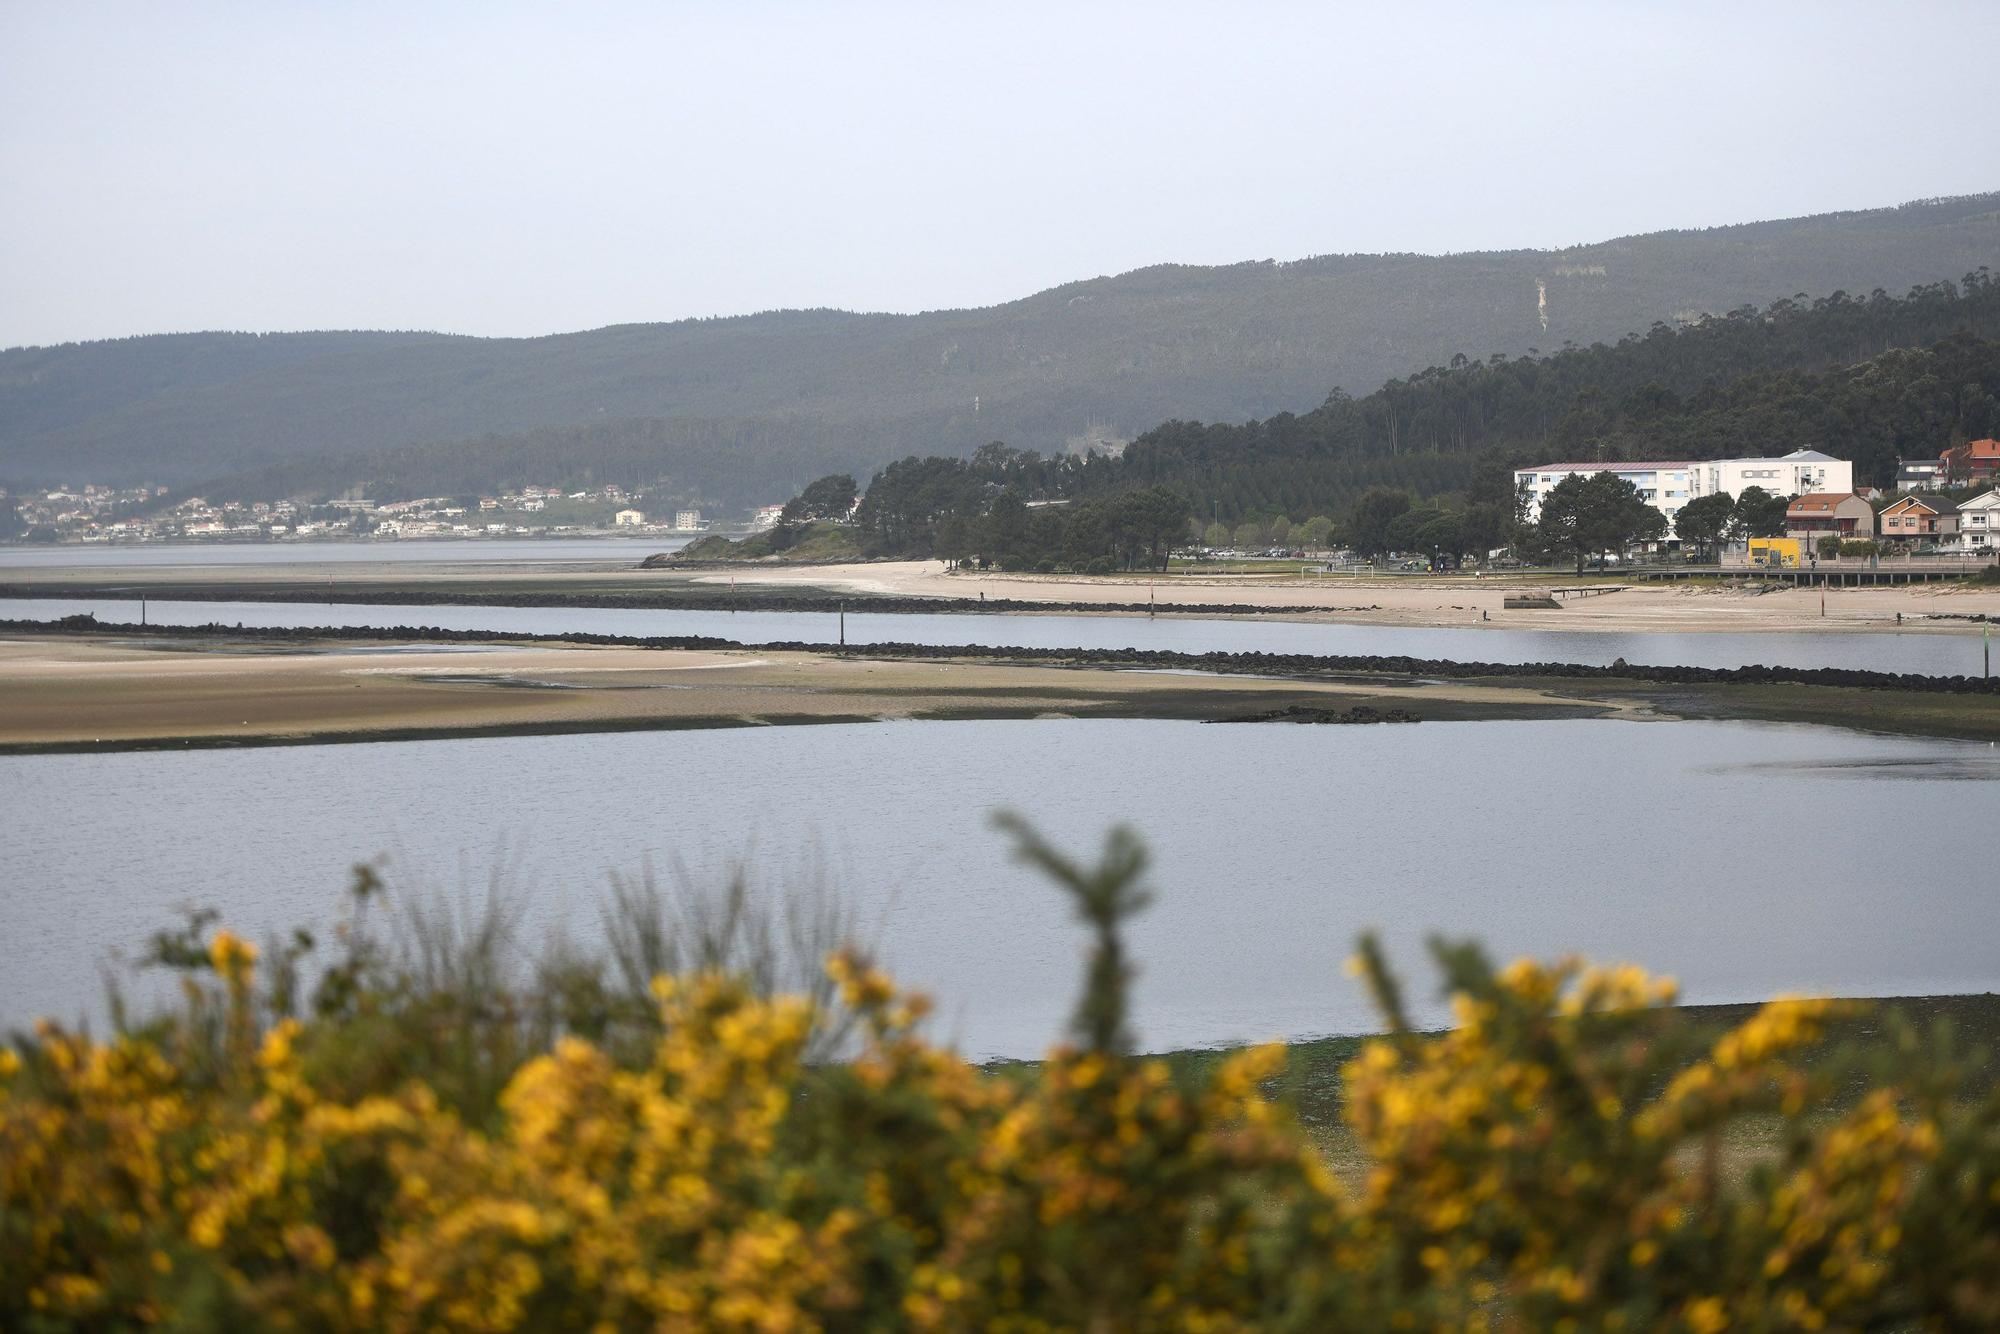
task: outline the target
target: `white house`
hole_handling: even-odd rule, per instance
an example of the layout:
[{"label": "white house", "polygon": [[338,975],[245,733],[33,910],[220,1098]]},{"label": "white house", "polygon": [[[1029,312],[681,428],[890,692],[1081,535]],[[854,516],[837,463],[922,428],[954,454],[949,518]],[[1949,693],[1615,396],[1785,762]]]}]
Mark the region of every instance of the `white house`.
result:
[{"label": "white house", "polygon": [[1899,459],[1895,481],[1896,489],[1904,492],[1943,489],[1947,480],[1946,466],[1941,458],[1917,459]]},{"label": "white house", "polygon": [[1543,497],[1566,477],[1609,471],[1632,484],[1646,501],[1672,521],[1689,500],[1721,492],[1737,499],[1752,485],[1778,496],[1852,492],[1852,464],[1812,450],[1799,450],[1778,458],[1740,458],[1702,461],[1590,462],[1559,463],[1515,471],[1516,487],[1528,494],[1527,519],[1536,520]]},{"label": "white house", "polygon": [[1959,541],[1963,547],[1984,551],[2000,551],[2000,487],[1961,502],[1958,507],[1960,520]]},{"label": "white house", "polygon": [[783,503],[759,507],[753,512],[752,521],[753,529],[761,531],[775,527],[781,519],[784,508]]},{"label": "white house", "polygon": [[616,512],[614,516],[614,525],[618,527],[633,527],[642,526],[645,522],[645,516],[642,512],[635,509],[624,509]]}]

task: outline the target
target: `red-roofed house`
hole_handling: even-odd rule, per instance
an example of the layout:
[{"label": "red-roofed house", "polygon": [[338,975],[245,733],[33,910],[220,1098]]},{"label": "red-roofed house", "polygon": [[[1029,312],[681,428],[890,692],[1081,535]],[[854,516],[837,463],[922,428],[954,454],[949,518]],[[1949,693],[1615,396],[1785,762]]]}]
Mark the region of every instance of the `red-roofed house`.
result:
[{"label": "red-roofed house", "polygon": [[1945,449],[1940,456],[1944,474],[1951,485],[1961,485],[2000,478],[2000,440],[1988,438]]},{"label": "red-roofed house", "polygon": [[1790,502],[1786,513],[1787,535],[1798,538],[1813,538],[1824,535],[1861,539],[1873,537],[1875,529],[1875,514],[1872,506],[1855,494],[1814,493],[1797,497]]},{"label": "red-roofed house", "polygon": [[1883,510],[1878,517],[1881,536],[1886,540],[1948,544],[1955,540],[1959,526],[1959,509],[1950,501],[1938,496],[1911,495],[1895,502]]}]

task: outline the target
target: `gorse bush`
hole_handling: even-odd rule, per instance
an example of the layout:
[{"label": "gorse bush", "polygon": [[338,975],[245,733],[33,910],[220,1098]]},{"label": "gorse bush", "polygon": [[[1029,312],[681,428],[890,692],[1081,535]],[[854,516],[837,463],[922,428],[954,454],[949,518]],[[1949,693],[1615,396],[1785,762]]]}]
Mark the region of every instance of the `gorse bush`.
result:
[{"label": "gorse bush", "polygon": [[[1361,1184],[1343,1188],[1270,1087],[1286,1058],[1276,1046],[1239,1052],[1201,1079],[1133,1054],[1122,926],[1147,903],[1140,845],[1116,832],[1096,865],[1078,865],[1016,825],[1021,853],[1066,888],[1094,942],[1069,1038],[1034,1071],[983,1071],[921,1036],[925,1008],[850,949],[830,955],[826,999],[774,993],[693,954],[631,999],[612,966],[595,994],[572,959],[567,982],[508,987],[486,970],[441,968],[430,982],[352,923],[303,1004],[296,947],[264,951],[200,921],[164,951],[190,970],[178,1009],[100,1041],[45,1025],[0,1058],[0,1326],[385,1329],[1114,1329],[1991,1327],[2000,1320],[2000,1104],[1968,1093],[1948,1050],[1916,1048],[1854,1079],[1800,1059],[1836,1012],[1831,1002],[1780,1000],[1705,1046],[1670,1005],[1673,987],[1632,970],[1521,962],[1496,972],[1472,946],[1437,947],[1459,1022],[1445,1035],[1413,1035],[1380,950],[1365,940],[1357,961],[1392,1028],[1345,1069],[1344,1114],[1370,1159]],[[1734,1173],[1717,1161],[1724,1128],[1750,1114],[1782,1118],[1788,1137],[1770,1160]],[[835,1009],[854,1026],[841,1060],[812,1060],[808,1048]]]}]

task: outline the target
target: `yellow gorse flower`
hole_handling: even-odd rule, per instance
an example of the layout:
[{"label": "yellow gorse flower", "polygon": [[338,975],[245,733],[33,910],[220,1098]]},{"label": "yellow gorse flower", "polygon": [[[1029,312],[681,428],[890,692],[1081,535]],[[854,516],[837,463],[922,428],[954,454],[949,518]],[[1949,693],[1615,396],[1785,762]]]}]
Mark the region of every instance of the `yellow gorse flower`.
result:
[{"label": "yellow gorse flower", "polygon": [[259,956],[257,948],[249,942],[226,930],[221,930],[213,937],[210,948],[210,961],[216,972],[233,983],[247,979]]},{"label": "yellow gorse flower", "polygon": [[[1791,1061],[1839,1012],[1822,1001],[1775,1001],[1698,1052],[1679,1054],[1672,987],[1633,968],[1522,961],[1495,975],[1457,957],[1453,1031],[1368,1041],[1343,1071],[1343,1113],[1369,1160],[1345,1190],[1281,1100],[1287,1055],[1276,1046],[1233,1052],[1204,1080],[1122,1051],[1065,1045],[1030,1075],[976,1068],[914,1030],[925,1008],[856,954],[833,955],[827,971],[859,1025],[839,1063],[808,1060],[815,1008],[712,972],[656,980],[644,1035],[564,1033],[522,1048],[481,1101],[375,1039],[380,1012],[259,1020],[254,948],[222,932],[208,952],[228,991],[221,1043],[201,1049],[192,1021],[96,1041],[47,1026],[0,1060],[0,1327],[157,1322],[203,1292],[255,1326],[803,1330],[831,1325],[1053,1329],[1846,1327],[1877,1322],[1976,1326],[2000,1307],[2000,1114],[1992,1104],[1888,1085],[1839,1110]],[[1726,1119],[1747,1111],[1794,1117],[1795,1145],[1741,1183],[1717,1179],[1708,1148]]]}]

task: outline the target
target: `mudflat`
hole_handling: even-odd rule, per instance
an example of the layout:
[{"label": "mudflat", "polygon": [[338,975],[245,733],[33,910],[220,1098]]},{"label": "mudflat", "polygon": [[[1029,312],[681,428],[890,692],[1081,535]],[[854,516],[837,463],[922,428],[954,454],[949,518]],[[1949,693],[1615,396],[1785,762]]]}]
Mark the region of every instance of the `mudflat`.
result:
[{"label": "mudflat", "polygon": [[1295,680],[968,661],[905,661],[749,650],[701,651],[537,644],[480,646],[470,652],[426,644],[368,646],[212,641],[198,647],[142,636],[29,635],[0,640],[0,752],[404,739],[440,736],[813,723],[887,719],[1073,716],[1220,719],[1291,708],[1408,710],[1431,719],[1575,716],[1644,711],[1631,701],[1592,701],[1513,683]]}]

